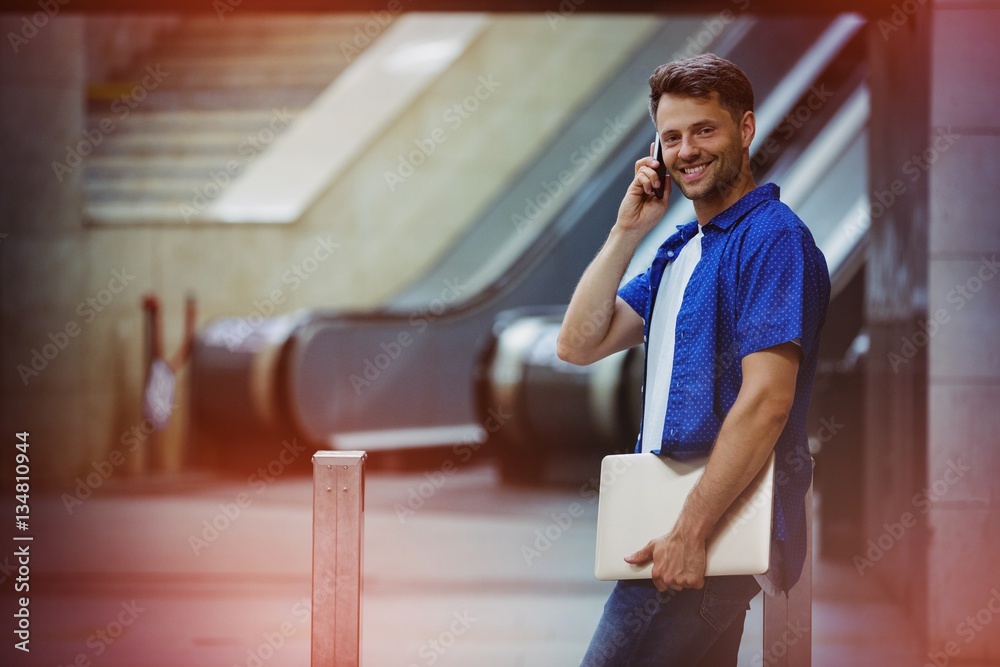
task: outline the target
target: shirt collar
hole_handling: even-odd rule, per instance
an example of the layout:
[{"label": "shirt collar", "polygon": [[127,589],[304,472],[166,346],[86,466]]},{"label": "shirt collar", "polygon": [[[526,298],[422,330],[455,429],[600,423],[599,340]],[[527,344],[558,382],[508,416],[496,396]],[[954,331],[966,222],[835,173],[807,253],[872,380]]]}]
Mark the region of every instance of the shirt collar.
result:
[{"label": "shirt collar", "polygon": [[747,193],[731,206],[711,219],[708,224],[726,230],[741,219],[752,209],[764,201],[780,199],[780,188],[775,183],[767,183]]},{"label": "shirt collar", "polygon": [[[705,227],[714,226],[725,232],[741,219],[751,210],[763,201],[779,199],[780,191],[779,187],[773,183],[767,183],[752,190],[727,209],[710,220]],[[680,234],[669,237],[658,250],[656,255],[658,259],[669,261],[674,257],[677,251],[698,233],[698,223],[696,219],[685,224],[676,226]]]}]

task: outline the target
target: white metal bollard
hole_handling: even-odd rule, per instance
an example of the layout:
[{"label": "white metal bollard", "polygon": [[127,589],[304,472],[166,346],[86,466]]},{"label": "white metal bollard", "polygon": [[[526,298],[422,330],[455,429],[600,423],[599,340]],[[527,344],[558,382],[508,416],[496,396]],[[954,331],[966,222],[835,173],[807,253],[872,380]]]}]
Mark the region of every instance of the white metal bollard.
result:
[{"label": "white metal bollard", "polygon": [[800,578],[787,594],[782,592],[776,596],[764,595],[763,646],[764,664],[776,667],[811,667],[812,619],[812,550],[813,528],[813,490],[811,484],[805,497],[806,527],[806,556]]},{"label": "white metal bollard", "polygon": [[313,457],[313,548],[311,654],[311,667],[359,667],[360,661],[363,526],[364,522],[364,470],[366,451],[317,451]]}]

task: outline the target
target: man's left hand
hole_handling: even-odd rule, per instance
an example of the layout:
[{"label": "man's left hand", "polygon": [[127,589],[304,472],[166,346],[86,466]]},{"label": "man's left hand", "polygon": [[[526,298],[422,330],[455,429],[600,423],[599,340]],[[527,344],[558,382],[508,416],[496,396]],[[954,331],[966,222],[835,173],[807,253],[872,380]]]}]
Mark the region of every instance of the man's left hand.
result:
[{"label": "man's left hand", "polygon": [[653,583],[661,593],[668,589],[679,590],[686,588],[702,589],[704,582],[706,559],[706,542],[693,539],[685,539],[677,530],[649,542],[645,547],[625,558],[626,562],[636,565],[643,565],[653,561],[652,575]]}]

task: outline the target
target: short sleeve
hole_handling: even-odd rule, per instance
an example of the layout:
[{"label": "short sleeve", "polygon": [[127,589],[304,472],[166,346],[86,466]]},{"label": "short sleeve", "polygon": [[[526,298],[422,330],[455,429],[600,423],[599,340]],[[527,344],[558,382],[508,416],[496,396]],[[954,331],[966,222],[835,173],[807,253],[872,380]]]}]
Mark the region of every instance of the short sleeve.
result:
[{"label": "short sleeve", "polygon": [[793,230],[774,231],[758,243],[744,246],[737,291],[737,305],[738,311],[736,327],[737,344],[741,358],[758,351],[797,339],[804,343],[803,321],[805,248],[802,234]]},{"label": "short sleeve", "polygon": [[650,287],[649,281],[650,277],[650,269],[644,273],[637,275],[624,285],[620,287],[617,293],[623,300],[645,320],[649,309]]}]

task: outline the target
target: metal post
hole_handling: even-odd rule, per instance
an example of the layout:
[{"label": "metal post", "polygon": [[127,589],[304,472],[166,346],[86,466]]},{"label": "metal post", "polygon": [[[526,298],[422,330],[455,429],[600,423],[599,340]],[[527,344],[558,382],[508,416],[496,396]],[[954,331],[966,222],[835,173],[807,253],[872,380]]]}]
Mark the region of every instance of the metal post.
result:
[{"label": "metal post", "polygon": [[776,667],[811,667],[812,621],[812,550],[813,528],[813,490],[811,484],[805,497],[806,527],[806,556],[800,578],[787,594],[781,591],[777,596],[764,595],[764,618],[763,637],[764,663]]},{"label": "metal post", "polygon": [[364,467],[366,451],[318,451],[313,456],[313,558],[312,593],[311,667],[358,667],[360,663],[362,561],[364,513]]}]

